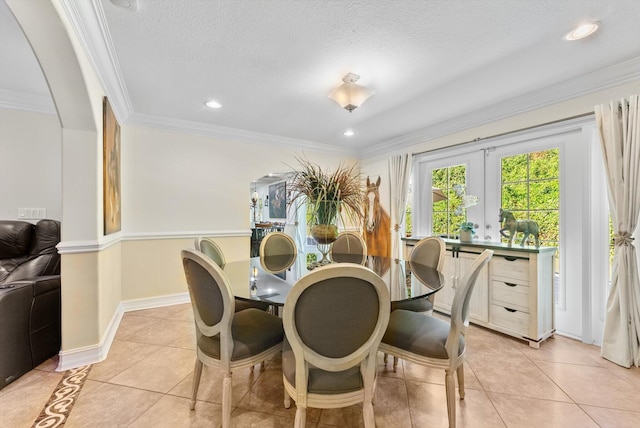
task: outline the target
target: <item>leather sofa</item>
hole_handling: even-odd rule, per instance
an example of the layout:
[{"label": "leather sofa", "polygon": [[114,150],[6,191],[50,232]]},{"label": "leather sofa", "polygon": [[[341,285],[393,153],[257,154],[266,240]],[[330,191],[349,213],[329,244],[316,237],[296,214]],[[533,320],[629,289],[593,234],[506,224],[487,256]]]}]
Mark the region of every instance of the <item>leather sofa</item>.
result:
[{"label": "leather sofa", "polygon": [[0,389],[59,352],[61,343],[61,304],[60,257],[55,246],[60,242],[60,221],[44,219],[35,224],[23,221],[0,220]]}]

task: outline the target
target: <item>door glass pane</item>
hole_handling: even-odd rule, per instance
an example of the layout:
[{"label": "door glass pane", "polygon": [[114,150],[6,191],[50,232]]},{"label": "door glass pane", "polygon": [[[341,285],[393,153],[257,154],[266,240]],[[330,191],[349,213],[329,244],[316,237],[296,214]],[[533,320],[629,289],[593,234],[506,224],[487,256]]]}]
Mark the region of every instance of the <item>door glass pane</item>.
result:
[{"label": "door glass pane", "polygon": [[462,204],[461,196],[457,195],[453,185],[461,185],[464,189],[466,186],[466,176],[467,170],[466,165],[462,164],[432,170],[432,186],[441,190],[448,197],[443,200],[433,202],[432,209],[432,235],[453,237],[457,236],[459,226],[465,219],[463,214],[456,215],[454,210]]}]

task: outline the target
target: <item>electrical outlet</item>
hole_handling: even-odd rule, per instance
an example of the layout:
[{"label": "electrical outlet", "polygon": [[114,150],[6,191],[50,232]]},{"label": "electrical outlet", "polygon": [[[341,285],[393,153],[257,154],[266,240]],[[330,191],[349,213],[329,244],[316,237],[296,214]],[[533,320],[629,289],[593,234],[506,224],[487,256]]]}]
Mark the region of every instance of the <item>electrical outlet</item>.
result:
[{"label": "electrical outlet", "polygon": [[37,220],[41,219],[46,218],[46,208],[18,208],[18,218],[25,220]]}]

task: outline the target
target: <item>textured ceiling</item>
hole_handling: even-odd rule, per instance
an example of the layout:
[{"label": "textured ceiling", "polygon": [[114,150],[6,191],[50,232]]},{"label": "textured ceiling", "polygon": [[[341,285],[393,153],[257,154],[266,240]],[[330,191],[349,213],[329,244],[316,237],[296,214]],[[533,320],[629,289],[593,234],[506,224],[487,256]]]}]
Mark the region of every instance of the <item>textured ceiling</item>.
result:
[{"label": "textured ceiling", "polygon": [[[267,144],[312,147],[325,146],[337,151],[347,150],[366,155],[415,142],[441,132],[474,125],[640,77],[640,0],[561,0],[511,1],[504,0],[446,1],[427,0],[327,1],[138,0],[137,12],[114,6],[109,0],[61,0],[98,71],[121,122],[157,126]],[[351,114],[326,97],[348,71],[362,75],[361,83],[377,93]],[[561,39],[572,27],[585,20],[600,20],[603,28],[591,38],[571,43]],[[2,90],[20,81],[21,71],[5,77],[5,24],[2,30]],[[206,109],[202,103],[213,97],[225,106],[219,110]],[[349,139],[341,134],[348,127],[357,133]]]}]

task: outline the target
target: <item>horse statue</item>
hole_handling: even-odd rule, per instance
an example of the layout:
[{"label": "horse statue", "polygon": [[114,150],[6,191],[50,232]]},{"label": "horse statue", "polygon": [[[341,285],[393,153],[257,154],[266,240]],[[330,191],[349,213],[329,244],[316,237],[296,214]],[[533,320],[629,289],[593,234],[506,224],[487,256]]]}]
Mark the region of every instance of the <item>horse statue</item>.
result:
[{"label": "horse statue", "polygon": [[390,217],[380,205],[379,188],[381,180],[379,176],[375,184],[370,181],[369,177],[366,178],[366,203],[364,208],[365,222],[363,230],[363,236],[367,245],[367,251],[369,255],[386,257],[390,257]]},{"label": "horse statue", "polygon": [[[512,246],[516,233],[521,232],[525,233],[519,246],[523,247],[530,234],[534,236],[536,249],[540,247],[539,236],[539,226],[534,220],[516,220],[512,212],[501,209],[499,211],[499,221],[502,225],[502,227],[499,231],[502,236],[509,239],[508,247]],[[509,230],[509,236],[504,232]]]}]

